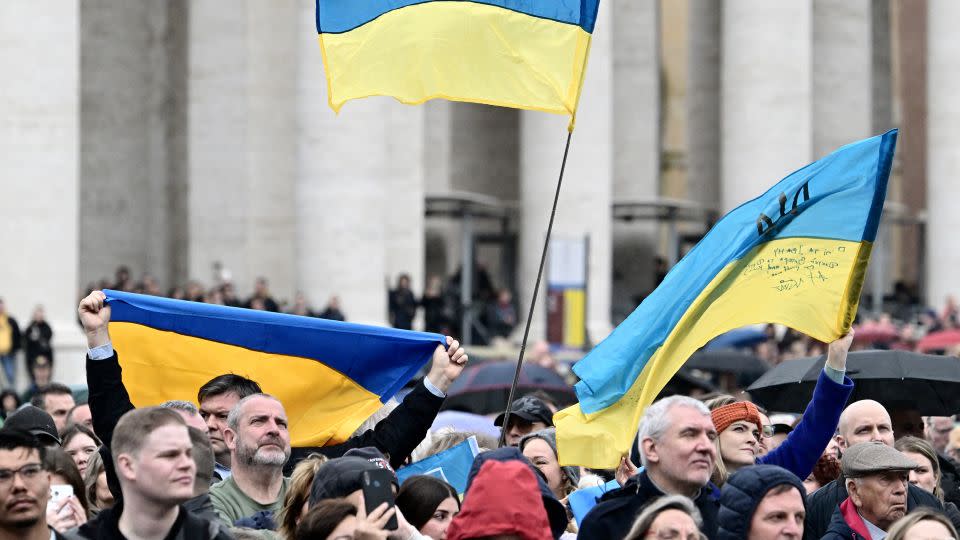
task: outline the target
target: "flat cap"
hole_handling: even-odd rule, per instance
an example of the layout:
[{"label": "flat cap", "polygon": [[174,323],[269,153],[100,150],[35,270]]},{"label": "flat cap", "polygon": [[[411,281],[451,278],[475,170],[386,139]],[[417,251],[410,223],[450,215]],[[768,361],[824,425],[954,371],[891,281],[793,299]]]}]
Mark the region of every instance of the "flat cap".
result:
[{"label": "flat cap", "polygon": [[868,442],[854,445],[844,451],[841,461],[841,469],[846,478],[856,478],[891,471],[907,471],[916,469],[917,465],[904,454],[890,446],[877,442]]}]

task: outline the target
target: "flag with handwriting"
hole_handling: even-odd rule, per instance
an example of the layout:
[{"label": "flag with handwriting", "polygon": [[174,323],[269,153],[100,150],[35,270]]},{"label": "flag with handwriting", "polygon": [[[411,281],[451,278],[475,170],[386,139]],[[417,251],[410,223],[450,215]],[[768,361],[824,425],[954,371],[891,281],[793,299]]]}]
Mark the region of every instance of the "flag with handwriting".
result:
[{"label": "flag with handwriting", "polygon": [[856,314],[867,265],[882,211],[897,138],[896,129],[882,135],[852,143],[786,177],[761,196],[731,211],[674,267],[659,286],[610,335],[574,366],[578,403],[555,414],[559,456],[562,465],[581,465],[594,468],[616,468],[622,455],[628,455],[642,413],[691,354],[714,337],[732,329],[758,323],[779,323],[828,343],[847,333]]},{"label": "flag with handwriting", "polygon": [[233,372],[258,382],[265,392],[278,398],[285,407],[293,446],[321,446],[344,442],[365,420],[409,381],[445,340],[440,335],[193,302],[106,290],[107,300],[112,312],[109,331],[122,368],[123,382],[135,407],[151,406],[176,398],[196,403],[198,388],[216,376]]},{"label": "flag with handwriting", "polygon": [[403,103],[418,104],[436,98],[542,111],[574,116],[580,95],[600,0],[380,0],[375,2],[362,0],[316,0],[316,23],[327,80],[329,105],[337,112],[347,100],[373,96],[391,96]]}]

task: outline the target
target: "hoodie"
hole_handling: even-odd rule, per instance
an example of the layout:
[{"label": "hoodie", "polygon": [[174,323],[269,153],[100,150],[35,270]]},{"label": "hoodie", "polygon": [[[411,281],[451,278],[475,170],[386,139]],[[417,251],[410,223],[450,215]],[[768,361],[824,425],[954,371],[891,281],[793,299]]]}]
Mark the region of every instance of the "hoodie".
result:
[{"label": "hoodie", "polygon": [[517,535],[524,540],[550,540],[554,538],[545,508],[540,502],[541,496],[537,478],[527,465],[518,460],[499,461],[492,458],[482,463],[466,494],[461,511],[452,521],[447,532],[447,540],[464,540],[505,535]]}]

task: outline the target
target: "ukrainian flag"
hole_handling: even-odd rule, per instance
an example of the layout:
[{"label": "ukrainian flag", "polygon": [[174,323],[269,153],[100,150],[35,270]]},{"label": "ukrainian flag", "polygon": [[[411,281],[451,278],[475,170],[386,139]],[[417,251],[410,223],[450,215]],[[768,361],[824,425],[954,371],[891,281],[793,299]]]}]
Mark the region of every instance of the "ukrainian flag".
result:
[{"label": "ukrainian flag", "polygon": [[377,95],[392,96],[405,104],[418,104],[436,98],[575,115],[600,0],[335,0],[316,0],[316,22],[327,77],[329,105],[337,112],[347,100]]},{"label": "ukrainian flag", "polygon": [[256,380],[266,393],[276,396],[285,405],[293,446],[322,446],[346,441],[357,427],[410,380],[445,340],[441,335],[392,329],[290,315],[191,302],[105,290],[112,312],[109,330],[123,370],[123,382],[135,406],[145,407],[176,398],[193,402],[201,385],[220,374],[235,373]]},{"label": "ukrainian flag", "polygon": [[581,380],[575,387],[580,403],[555,414],[560,464],[614,469],[632,444],[642,412],[693,352],[721,333],[755,323],[780,323],[827,343],[848,332],[857,309],[865,272],[881,215],[898,132],[894,131],[840,148],[832,154],[789,175],[763,195],[729,212],[622,324],[572,369]]}]

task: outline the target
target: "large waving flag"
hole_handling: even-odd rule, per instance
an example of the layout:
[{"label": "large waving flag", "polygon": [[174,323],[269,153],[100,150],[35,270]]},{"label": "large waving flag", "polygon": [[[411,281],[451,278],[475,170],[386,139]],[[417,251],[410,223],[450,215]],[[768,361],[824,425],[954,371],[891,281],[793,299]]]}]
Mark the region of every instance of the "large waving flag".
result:
[{"label": "large waving flag", "polygon": [[437,98],[575,115],[600,0],[316,0],[316,22],[327,77],[329,105],[337,112],[347,100],[377,95],[392,96],[404,103],[417,104]]},{"label": "large waving flag", "polygon": [[293,446],[320,446],[344,442],[359,425],[408,382],[444,340],[438,335],[169,299],[107,290],[105,294],[112,311],[109,330],[123,370],[123,381],[135,407],[155,405],[174,398],[194,402],[200,386],[216,376],[227,373],[241,374],[258,382],[266,393],[276,396],[285,405]]},{"label": "large waving flag", "polygon": [[573,368],[581,380],[575,387],[580,403],[555,414],[560,464],[614,469],[633,441],[642,412],[694,351],[722,332],[751,324],[768,322],[783,324],[827,343],[848,332],[857,309],[865,272],[882,210],[897,137],[896,130],[840,148],[832,154],[789,175],[763,195],[728,213],[621,325]]}]

